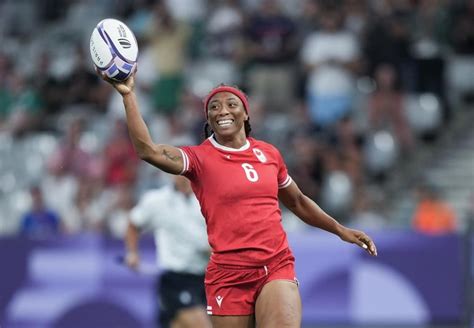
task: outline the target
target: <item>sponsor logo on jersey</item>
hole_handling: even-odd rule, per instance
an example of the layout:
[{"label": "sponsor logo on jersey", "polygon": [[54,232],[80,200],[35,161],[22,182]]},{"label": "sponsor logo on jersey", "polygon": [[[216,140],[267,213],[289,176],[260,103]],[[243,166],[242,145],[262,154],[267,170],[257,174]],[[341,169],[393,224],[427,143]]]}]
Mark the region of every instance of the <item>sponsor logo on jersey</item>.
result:
[{"label": "sponsor logo on jersey", "polygon": [[258,158],[260,162],[264,163],[267,162],[267,159],[263,152],[260,149],[256,148],[252,148],[253,152],[257,158]]}]

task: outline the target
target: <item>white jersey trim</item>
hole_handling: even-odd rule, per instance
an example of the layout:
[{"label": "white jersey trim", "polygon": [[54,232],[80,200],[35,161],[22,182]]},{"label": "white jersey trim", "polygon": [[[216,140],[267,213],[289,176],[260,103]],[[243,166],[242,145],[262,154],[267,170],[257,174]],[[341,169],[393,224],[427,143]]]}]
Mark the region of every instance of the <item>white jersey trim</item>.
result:
[{"label": "white jersey trim", "polygon": [[285,188],[289,186],[293,180],[292,179],[288,174],[287,177],[283,183],[279,184],[278,188],[281,189]]},{"label": "white jersey trim", "polygon": [[181,153],[183,161],[183,168],[181,172],[178,174],[182,175],[183,174],[189,170],[189,159],[186,153],[180,148],[178,148]]},{"label": "white jersey trim", "polygon": [[215,139],[213,133],[208,139],[214,147],[219,149],[231,152],[235,152],[244,151],[250,148],[250,143],[247,139],[245,144],[241,147],[236,149],[237,148],[232,148],[224,146],[218,143]]}]

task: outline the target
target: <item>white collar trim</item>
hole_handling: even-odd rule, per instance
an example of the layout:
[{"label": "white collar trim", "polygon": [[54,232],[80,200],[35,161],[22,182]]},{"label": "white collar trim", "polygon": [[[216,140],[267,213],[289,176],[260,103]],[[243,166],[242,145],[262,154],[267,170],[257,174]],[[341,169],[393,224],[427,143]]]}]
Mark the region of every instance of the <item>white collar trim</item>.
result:
[{"label": "white collar trim", "polygon": [[232,152],[236,152],[243,151],[249,149],[250,145],[250,143],[247,138],[246,140],[246,143],[241,147],[236,149],[236,148],[227,147],[222,145],[218,143],[214,137],[214,134],[212,134],[208,139],[214,147],[222,150]]}]

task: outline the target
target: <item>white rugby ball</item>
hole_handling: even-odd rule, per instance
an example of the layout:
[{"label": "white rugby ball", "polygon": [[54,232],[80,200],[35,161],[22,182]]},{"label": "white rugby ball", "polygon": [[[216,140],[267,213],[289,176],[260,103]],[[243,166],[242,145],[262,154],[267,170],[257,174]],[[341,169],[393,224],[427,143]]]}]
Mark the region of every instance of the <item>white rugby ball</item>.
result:
[{"label": "white rugby ball", "polygon": [[138,47],[136,39],[133,33],[127,25],[120,21],[112,18],[108,18],[99,22],[93,31],[90,40],[90,53],[94,64],[99,71],[103,72],[110,78],[117,81],[124,81],[135,71],[138,54]]}]

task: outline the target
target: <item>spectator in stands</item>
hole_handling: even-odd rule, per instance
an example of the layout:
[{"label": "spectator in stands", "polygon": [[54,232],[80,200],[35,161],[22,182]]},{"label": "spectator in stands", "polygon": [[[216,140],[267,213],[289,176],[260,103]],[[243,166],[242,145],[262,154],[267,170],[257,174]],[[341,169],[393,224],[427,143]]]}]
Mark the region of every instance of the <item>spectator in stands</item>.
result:
[{"label": "spectator in stands", "polygon": [[324,9],[321,14],[321,29],[310,34],[302,46],[301,59],[308,72],[308,76],[306,88],[309,110],[313,123],[323,129],[327,129],[349,113],[353,94],[354,84],[353,74],[359,69],[359,41],[354,35],[343,28],[344,18],[337,8],[330,7]]},{"label": "spectator in stands", "polygon": [[324,174],[325,176],[325,158],[326,154],[323,150],[324,146],[319,140],[319,138],[315,138],[309,134],[299,132],[292,137],[292,146],[290,150],[294,159],[289,168],[292,173],[292,177],[306,195],[315,201],[320,201],[320,190]]},{"label": "spectator in stands", "polygon": [[87,178],[85,182],[84,179],[79,185],[72,205],[67,214],[68,217],[67,222],[73,222],[79,231],[101,231],[104,229],[102,220],[111,200],[108,198],[109,194],[103,192],[101,182],[97,181],[87,181]]},{"label": "spectator in stands", "polygon": [[83,228],[80,222],[74,219],[73,213],[75,199],[80,185],[79,180],[67,171],[67,167],[62,165],[63,162],[57,157],[55,158],[51,158],[47,166],[47,172],[44,173],[41,183],[41,189],[43,193],[45,203],[55,211],[57,211],[62,219],[66,230],[71,233],[78,232]]},{"label": "spectator in stands", "polygon": [[95,106],[94,109],[103,113],[106,107],[107,101],[110,95],[109,91],[100,84],[90,62],[89,55],[81,45],[83,44],[75,46],[75,61],[72,70],[65,81],[62,83],[66,85],[65,96],[67,105],[74,106],[78,105]]},{"label": "spectator in stands", "polygon": [[401,88],[405,91],[414,92],[416,88],[416,69],[411,51],[411,12],[405,1],[394,1],[391,3],[394,7],[398,5],[398,8],[390,8],[388,12],[382,16],[377,16],[372,19],[366,36],[365,45],[365,56],[367,60],[369,74],[374,73],[376,67],[383,63],[389,63],[395,68],[400,79]]},{"label": "spectator in stands", "polygon": [[103,154],[104,158],[103,158],[105,186],[108,187],[113,187],[123,185],[131,186],[135,183],[136,179],[139,160],[136,154],[132,143],[128,135],[128,130],[125,122],[121,119],[116,119],[111,138],[108,141]]},{"label": "spectator in stands", "polygon": [[320,28],[321,4],[319,0],[305,0],[302,5],[301,15],[298,18],[297,26],[298,30],[299,38],[302,42],[309,35]]},{"label": "spectator in stands", "polygon": [[39,128],[41,121],[41,114],[43,110],[43,105],[41,97],[28,81],[27,78],[17,71],[13,71],[9,77],[7,91],[9,94],[9,100],[5,109],[4,115],[6,119],[3,129],[4,129],[15,137],[21,136],[31,131]]},{"label": "spectator in stands", "polygon": [[146,34],[152,48],[158,71],[158,79],[155,83],[153,88],[152,97],[154,105],[157,111],[165,114],[169,114],[173,112],[179,104],[179,100],[181,96],[184,79],[184,70],[187,58],[189,41],[191,34],[190,28],[186,23],[175,20],[169,11],[165,1],[160,1],[155,4],[153,11],[154,14],[152,18]]},{"label": "spectator in stands", "polygon": [[438,191],[432,186],[427,184],[423,184],[418,187],[417,193],[418,192],[419,201],[416,207],[412,221],[414,229],[420,232],[431,234],[437,234],[453,232],[456,230],[457,226],[456,217],[455,213],[448,203],[441,198]]},{"label": "spectator in stands", "polygon": [[0,131],[6,129],[5,123],[7,123],[9,111],[11,100],[11,92],[9,88],[9,84],[8,82],[10,77],[12,73],[12,60],[4,53],[0,52]]},{"label": "spectator in stands", "polygon": [[53,69],[52,69],[54,61],[52,54],[47,51],[39,53],[35,61],[35,68],[33,74],[36,76],[41,76],[41,79],[34,79],[33,84],[36,89],[41,95],[44,105],[44,114],[50,116],[58,113],[65,108],[62,107],[71,100],[66,95],[68,88],[68,83],[52,74]]},{"label": "spectator in stands", "polygon": [[381,207],[384,196],[381,190],[361,190],[355,194],[355,198],[352,212],[350,216],[348,225],[355,229],[376,230],[386,228],[388,224],[386,217],[382,214]]},{"label": "spectator in stands", "polygon": [[342,4],[346,19],[345,20],[345,28],[350,31],[356,35],[361,39],[365,36],[366,30],[368,25],[370,21],[370,14],[369,5],[368,1],[364,0],[345,0]]},{"label": "spectator in stands", "polygon": [[[417,78],[417,85],[416,91],[422,93],[435,93],[445,104],[445,83],[444,79],[445,65],[445,57],[442,55],[446,48],[448,38],[449,14],[446,2],[437,0],[422,0],[418,2],[414,11],[413,28],[411,29],[412,49],[416,62]],[[442,109],[447,109],[447,106],[443,106]]]},{"label": "spectator in stands", "polygon": [[292,19],[282,12],[278,1],[272,0],[262,0],[259,9],[248,21],[245,33],[246,42],[245,46],[248,68],[246,80],[250,96],[264,100],[263,106],[273,111],[283,112],[288,110],[293,103],[295,92],[295,74],[293,63],[296,56],[298,44],[297,29]]},{"label": "spectator in stands", "polygon": [[69,124],[66,129],[66,133],[62,141],[60,141],[58,148],[54,151],[49,161],[55,165],[61,167],[67,174],[71,174],[77,178],[80,178],[92,175],[92,171],[94,170],[94,160],[93,156],[82,148],[80,144],[80,140],[82,136],[84,128],[84,121],[80,118],[74,118]]},{"label": "spectator in stands", "polygon": [[356,133],[356,129],[353,120],[349,117],[346,116],[337,122],[336,126],[333,128],[329,134],[329,140],[326,151],[329,155],[334,157],[335,168],[327,165],[329,171],[343,171],[348,175],[355,188],[359,187],[363,182],[363,161],[361,149],[361,145],[362,141],[360,136]]},{"label": "spectator in stands", "polygon": [[474,53],[474,0],[468,0],[466,1],[460,1],[453,5],[453,14],[452,25],[450,33],[450,42],[456,54],[473,55]]},{"label": "spectator in stands", "polygon": [[33,186],[30,190],[32,201],[32,208],[22,216],[21,223],[20,233],[28,237],[39,238],[44,238],[53,236],[59,234],[61,231],[61,223],[59,214],[45,205],[42,192],[39,186]]},{"label": "spectator in stands", "polygon": [[232,0],[216,1],[211,7],[212,9],[206,22],[206,50],[209,55],[213,57],[225,60],[237,60],[240,54],[242,31],[244,19],[242,11],[238,4],[238,1]]},{"label": "spectator in stands", "polygon": [[376,88],[369,97],[369,122],[371,130],[389,129],[393,131],[399,143],[405,152],[409,152],[413,147],[414,142],[413,135],[406,118],[404,104],[404,96],[397,83],[397,73],[394,67],[390,64],[381,64],[375,68],[375,78]]}]

